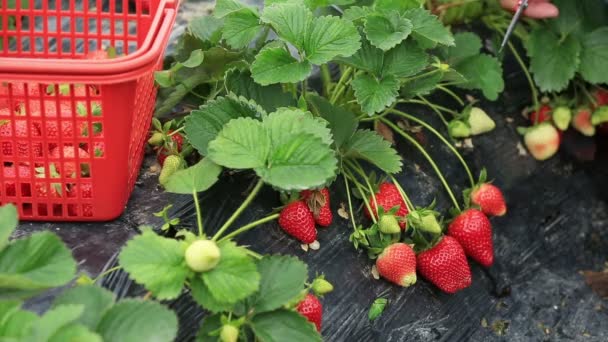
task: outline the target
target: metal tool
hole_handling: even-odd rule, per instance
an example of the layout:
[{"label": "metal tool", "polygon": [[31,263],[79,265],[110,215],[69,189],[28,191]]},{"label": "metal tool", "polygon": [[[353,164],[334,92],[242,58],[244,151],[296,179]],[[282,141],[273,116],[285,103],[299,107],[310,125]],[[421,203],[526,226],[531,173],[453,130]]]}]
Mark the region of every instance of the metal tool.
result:
[{"label": "metal tool", "polygon": [[506,45],[515,28],[516,25],[523,13],[527,8],[528,6],[528,0],[520,0],[518,4],[518,7],[510,23],[506,32],[499,51],[503,51],[502,50]]}]

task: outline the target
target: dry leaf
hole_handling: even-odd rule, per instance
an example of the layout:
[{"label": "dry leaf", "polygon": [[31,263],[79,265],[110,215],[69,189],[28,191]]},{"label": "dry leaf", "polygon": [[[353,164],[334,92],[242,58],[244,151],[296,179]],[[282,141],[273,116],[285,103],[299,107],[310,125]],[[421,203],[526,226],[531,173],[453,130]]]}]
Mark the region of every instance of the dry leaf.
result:
[{"label": "dry leaf", "polygon": [[517,145],[518,155],[523,156],[527,156],[528,154],[527,150],[526,149],[520,141]]},{"label": "dry leaf", "polygon": [[347,220],[351,217],[346,209],[345,203],[341,202],[343,203],[340,203],[340,207],[337,212],[340,217]]},{"label": "dry leaf", "polygon": [[315,250],[319,250],[320,246],[320,245],[319,241],[315,240],[315,241],[309,244],[310,249]]},{"label": "dry leaf", "polygon": [[583,274],[585,281],[592,289],[595,292],[602,298],[608,298],[608,271],[599,272],[589,271],[584,271]]},{"label": "dry leaf", "polygon": [[514,121],[515,120],[511,117],[506,117],[505,119],[507,123],[513,123]]},{"label": "dry leaf", "polygon": [[375,127],[375,131],[386,140],[392,144],[394,144],[395,143],[393,131],[385,124],[383,122],[377,121]]},{"label": "dry leaf", "polygon": [[381,278],[380,277],[377,269],[375,265],[373,265],[371,269],[371,273],[373,278],[377,280]]},{"label": "dry leaf", "polygon": [[301,244],[300,246],[302,249],[303,250],[306,252],[308,252],[309,248],[309,245],[307,244]]},{"label": "dry leaf", "polygon": [[475,148],[474,147],[473,142],[471,138],[467,138],[463,140],[463,147],[471,149]]}]

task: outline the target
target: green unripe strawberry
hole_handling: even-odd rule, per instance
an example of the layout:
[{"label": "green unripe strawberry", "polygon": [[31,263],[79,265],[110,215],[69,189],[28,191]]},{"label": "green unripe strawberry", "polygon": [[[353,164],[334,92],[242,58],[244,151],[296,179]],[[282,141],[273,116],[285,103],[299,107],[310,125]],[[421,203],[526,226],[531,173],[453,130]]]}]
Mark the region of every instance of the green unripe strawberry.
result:
[{"label": "green unripe strawberry", "polygon": [[466,138],[471,136],[471,130],[470,126],[466,123],[462,121],[458,120],[453,120],[449,123],[448,128],[448,130],[451,137],[456,138]]},{"label": "green unripe strawberry", "polygon": [[313,281],[312,285],[312,289],[314,293],[318,296],[321,296],[330,292],[334,289],[333,285],[322,277],[318,277]]},{"label": "green unripe strawberry", "polygon": [[181,157],[176,155],[171,155],[166,157],[163,164],[159,177],[159,183],[164,186],[167,182],[170,176],[183,167],[183,161]]},{"label": "green unripe strawberry", "polygon": [[591,121],[593,125],[597,126],[603,123],[608,122],[608,106],[602,106],[598,108],[597,108],[592,115]]},{"label": "green unripe strawberry", "polygon": [[472,107],[469,113],[468,119],[468,123],[470,127],[472,135],[478,135],[486,133],[492,131],[496,126],[495,122],[487,115],[487,113],[480,108],[476,107]]},{"label": "green unripe strawberry", "polygon": [[400,233],[401,229],[399,223],[397,219],[394,215],[389,214],[385,214],[380,217],[378,224],[379,229],[382,233],[389,234],[395,234]]},{"label": "green unripe strawberry", "polygon": [[154,132],[150,138],[149,137],[148,144],[149,144],[153,146],[158,146],[162,145],[164,141],[164,137],[163,133],[159,132]]},{"label": "green unripe strawberry", "polygon": [[430,210],[419,210],[413,212],[408,215],[408,218],[413,226],[418,229],[424,231],[434,234],[440,234],[442,231],[441,225],[440,225],[434,212]]},{"label": "green unripe strawberry", "polygon": [[570,108],[563,106],[561,106],[556,108],[553,112],[552,118],[555,125],[559,130],[563,131],[567,130],[570,124],[572,118],[572,114]]},{"label": "green unripe strawberry", "polygon": [[220,338],[221,342],[236,342],[238,339],[239,333],[239,329],[232,325],[228,324],[227,324],[222,327],[222,329],[220,333]]},{"label": "green unripe strawberry", "polygon": [[196,272],[204,272],[212,269],[216,267],[220,260],[221,253],[216,243],[210,240],[198,240],[194,242],[186,249],[185,256],[186,263],[190,269]]}]

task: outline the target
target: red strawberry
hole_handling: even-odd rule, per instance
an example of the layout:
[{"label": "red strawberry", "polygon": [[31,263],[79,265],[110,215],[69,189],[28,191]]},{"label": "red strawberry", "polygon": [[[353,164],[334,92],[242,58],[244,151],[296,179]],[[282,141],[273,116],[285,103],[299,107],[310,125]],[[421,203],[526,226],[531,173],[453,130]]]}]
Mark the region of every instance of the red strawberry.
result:
[{"label": "red strawberry", "polygon": [[69,191],[67,193],[67,197],[70,198],[75,198],[80,194],[81,198],[92,198],[92,185],[89,183],[84,183],[79,186],[77,184],[71,187]]},{"label": "red strawberry", "polygon": [[587,108],[579,108],[574,115],[572,123],[572,126],[581,133],[586,136],[591,136],[595,135],[595,126],[593,126],[591,122],[592,112]]},{"label": "red strawberry", "polygon": [[285,232],[304,243],[308,244],[315,241],[317,232],[316,231],[314,218],[307,205],[302,201],[296,201],[287,205],[281,212],[278,221],[279,225]]},{"label": "red strawberry", "polygon": [[109,53],[102,49],[91,52],[89,52],[85,57],[86,59],[95,60],[103,60],[108,59],[110,58],[108,54]]},{"label": "red strawberry", "polygon": [[404,287],[408,287],[416,282],[416,256],[413,250],[409,245],[402,243],[394,243],[384,249],[382,253],[378,257],[376,261],[376,267],[380,275],[391,282]]},{"label": "red strawberry", "polygon": [[468,209],[457,216],[448,227],[448,235],[454,237],[460,244],[468,256],[482,265],[488,267],[493,264],[494,259],[491,223],[484,213],[476,209]]},{"label": "red strawberry", "polygon": [[[13,142],[8,140],[11,138],[17,138],[28,139],[28,122],[25,120],[15,120],[14,124],[15,126],[14,135],[13,132],[13,127],[10,121],[6,120],[0,127],[0,138],[2,140],[1,152],[3,156],[13,156]],[[17,148],[17,156],[22,157],[29,157],[29,149],[30,143],[18,141],[15,144]],[[38,157],[42,155],[42,147],[41,143],[34,143],[32,146],[32,151],[34,156]],[[30,132],[31,136],[36,137],[40,136],[40,131],[33,125]]]},{"label": "red strawberry", "polygon": [[309,208],[313,214],[315,221],[319,226],[326,227],[332,224],[333,218],[333,214],[331,210],[330,203],[330,196],[329,192],[327,188],[323,188],[317,191],[304,190],[300,194],[307,204]]},{"label": "red strawberry", "polygon": [[[27,183],[31,175],[30,166],[20,165],[17,168],[21,181]],[[16,178],[15,167],[13,166],[5,166],[3,169],[3,177],[5,180],[8,179]],[[15,183],[11,182],[6,182],[6,196],[16,196],[16,188]],[[31,196],[31,192],[30,188],[28,184],[21,184],[21,195],[27,197]],[[2,189],[0,185],[0,190]]]},{"label": "red strawberry", "polygon": [[552,108],[548,105],[542,105],[539,109],[538,111],[535,111],[531,113],[530,112],[529,119],[532,124],[536,124],[544,122],[549,121],[552,119],[552,114],[551,116]]},{"label": "red strawberry", "polygon": [[430,249],[420,253],[417,257],[417,269],[420,275],[435,285],[441,290],[448,293],[454,293],[470,286],[472,281],[471,273],[464,250],[457,240],[450,236],[444,236],[439,243]]},{"label": "red strawberry", "polygon": [[[379,190],[375,195],[377,204],[386,212],[390,211],[393,207],[400,206],[395,215],[396,216],[401,219],[399,224],[402,229],[406,229],[406,225],[405,218],[408,213],[407,207],[397,187],[391,183],[386,182],[379,185]],[[371,209],[377,219],[378,215],[375,203],[373,197],[369,197],[369,202]],[[365,214],[368,218],[372,217],[366,207]]]},{"label": "red strawberry", "polygon": [[550,158],[558,151],[560,143],[560,136],[557,129],[552,125],[548,123],[544,123],[528,128],[524,136],[524,141],[527,148],[534,158],[542,161]]},{"label": "red strawberry", "polygon": [[507,208],[504,197],[500,189],[492,184],[488,183],[484,183],[474,189],[471,194],[471,202],[480,207],[484,214],[491,216],[502,216],[506,214]]},{"label": "red strawberry", "polygon": [[[166,158],[170,155],[176,154],[182,151],[183,141],[184,143],[184,137],[180,133],[176,133],[170,136],[172,141],[168,144],[157,148],[157,160],[162,167]],[[171,134],[174,130],[171,130],[166,133]]]},{"label": "red strawberry", "polygon": [[170,154],[167,154],[167,151],[163,148],[161,148],[158,153],[157,156],[157,160],[161,167],[163,166],[166,159]]},{"label": "red strawberry", "polygon": [[606,105],[608,105],[608,91],[607,91],[603,89],[598,89],[594,94],[596,102],[598,107]]},{"label": "red strawberry", "polygon": [[315,324],[317,331],[321,332],[322,314],[322,305],[318,298],[312,294],[307,294],[305,298],[297,305],[296,310],[310,322]]},{"label": "red strawberry", "polygon": [[[54,159],[74,159],[76,154],[74,146],[63,146],[62,152],[58,146],[52,149],[50,153],[49,158]],[[64,175],[66,177],[75,177],[78,169],[75,162],[63,162],[63,165],[61,165],[57,166],[57,172]],[[82,148],[78,147],[78,157],[80,158],[80,162],[85,162],[90,157],[89,153]],[[62,171],[62,167],[63,166],[63,173]]]},{"label": "red strawberry", "polygon": [[177,133],[171,134],[175,131],[171,130],[167,132],[170,136],[173,143],[175,143],[176,149],[179,153],[180,151],[181,153],[184,140],[184,137],[179,133]]},{"label": "red strawberry", "polygon": [[58,183],[54,183],[48,184],[40,182],[35,183],[36,191],[36,197],[41,198],[51,197],[56,198],[61,197],[61,185]]}]

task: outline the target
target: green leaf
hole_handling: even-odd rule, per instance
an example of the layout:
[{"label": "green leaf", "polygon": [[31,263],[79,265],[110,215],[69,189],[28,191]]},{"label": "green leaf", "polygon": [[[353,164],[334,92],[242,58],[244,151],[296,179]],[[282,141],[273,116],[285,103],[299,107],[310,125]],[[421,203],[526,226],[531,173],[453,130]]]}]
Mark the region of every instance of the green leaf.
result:
[{"label": "green leaf", "polygon": [[[584,19],[580,2],[568,0],[554,0],[552,1],[559,9],[559,16],[556,18],[551,20],[551,22],[560,34],[564,36],[568,35],[579,30]],[[603,10],[606,11],[605,7]],[[587,2],[588,0],[583,1]]]},{"label": "green leaf", "polygon": [[384,64],[384,53],[382,50],[375,47],[364,37],[362,37],[362,46],[354,55],[347,57],[340,57],[338,60],[358,69],[364,70],[379,76],[381,75]]},{"label": "green leaf", "polygon": [[81,316],[75,321],[82,324],[90,329],[95,330],[104,313],[114,304],[114,297],[112,292],[97,286],[91,285],[86,285],[84,286],[77,286],[67,290],[56,298],[53,302],[53,307],[57,307],[63,305],[71,304],[84,306],[84,310]]},{"label": "green leaf", "polygon": [[253,317],[251,325],[255,334],[256,338],[263,342],[303,341],[311,342],[316,341],[322,341],[321,337],[316,330],[314,325],[305,318],[296,312],[284,309],[280,309],[275,311],[260,314]]},{"label": "green leaf", "polygon": [[180,295],[184,283],[188,272],[184,255],[186,247],[184,242],[173,239],[161,237],[152,231],[148,230],[130,240],[122,250],[119,256],[119,261],[121,265],[137,283],[141,284],[156,297],[159,299],[173,299]]},{"label": "green leaf", "polygon": [[282,86],[278,84],[263,86],[255,82],[249,71],[243,71],[236,69],[232,69],[227,72],[224,82],[227,90],[237,95],[254,101],[267,111],[272,112],[281,107],[295,106],[295,102],[290,94],[284,92]]},{"label": "green leaf", "polygon": [[355,26],[350,22],[334,16],[324,16],[315,19],[306,37],[304,48],[307,60],[314,64],[320,65],[328,62],[338,56],[345,57],[353,55],[361,47],[360,36]]},{"label": "green leaf", "polygon": [[400,78],[408,77],[416,74],[424,69],[428,65],[429,61],[428,55],[412,41],[405,41],[389,51],[385,54],[382,71],[382,76],[392,76]]},{"label": "green leaf", "polygon": [[239,118],[229,121],[219,133],[216,139],[209,143],[208,152],[208,157],[217,164],[230,168],[243,169],[252,168],[265,167],[268,156],[270,152],[271,144],[269,136],[260,121],[249,118]]},{"label": "green leaf", "polygon": [[608,83],[608,25],[607,27],[603,27],[585,35],[582,41],[581,62],[579,71],[585,80],[591,83],[597,84],[602,83]]},{"label": "green leaf", "polygon": [[20,303],[9,312],[4,315],[1,314],[2,307],[2,303],[0,300],[0,340],[6,339],[11,342],[13,338],[16,341],[22,341],[30,332],[35,325],[37,325],[40,318],[33,312],[18,309]]},{"label": "green leaf", "polygon": [[366,17],[369,13],[373,12],[373,11],[370,7],[366,6],[353,6],[348,8],[344,11],[344,12],[342,16],[343,19],[351,21],[357,21]]},{"label": "green leaf", "polygon": [[221,38],[222,34],[222,27],[224,27],[224,20],[217,18],[213,16],[206,15],[191,19],[188,24],[188,29],[191,34],[195,37],[203,41],[209,41],[212,45],[218,44]]},{"label": "green leaf", "polygon": [[180,63],[185,67],[188,68],[194,68],[199,66],[203,63],[204,59],[204,54],[202,50],[198,49],[193,51],[192,52],[190,56],[186,61]]},{"label": "green leaf", "polygon": [[313,117],[310,112],[305,112],[300,109],[281,108],[277,111],[270,114],[263,122],[266,129],[269,133],[273,149],[274,150],[291,141],[294,134],[302,133],[309,133],[321,139],[323,143],[329,146],[333,143],[331,132],[327,126],[327,122],[322,119]]},{"label": "green leaf", "polygon": [[170,70],[162,70],[160,71],[154,72],[154,79],[157,84],[162,88],[167,88],[172,87],[175,83],[174,76],[174,72]]},{"label": "green leaf", "polygon": [[[0,288],[0,292],[12,290],[31,290],[30,294],[46,289],[63,285],[74,278],[76,270],[76,264],[69,250],[55,234],[48,232],[37,232],[26,238],[16,240],[5,248],[0,254]],[[0,293],[0,298],[4,297]]]},{"label": "green leaf", "polygon": [[366,17],[364,27],[367,37],[372,44],[373,45],[385,51],[390,50],[409,36],[412,31],[413,26],[410,20],[404,18],[396,11],[392,11],[381,14],[377,13],[370,14]]},{"label": "green leaf", "polygon": [[260,275],[253,260],[248,255],[244,248],[237,246],[233,241],[226,241],[218,245],[221,254],[220,261],[216,267],[209,271],[202,273],[203,280],[209,291],[216,301],[227,303],[235,303],[249,296],[259,289]]},{"label": "green leaf", "polygon": [[398,10],[401,12],[411,9],[421,8],[426,0],[374,0],[374,6],[376,9],[389,10]]},{"label": "green leaf", "polygon": [[443,73],[438,71],[438,72],[430,74],[429,75],[411,80],[404,83],[401,88],[401,96],[406,99],[409,99],[419,95],[427,95],[431,93],[431,91],[435,89],[437,85],[442,79]]},{"label": "green leaf", "polygon": [[8,243],[8,240],[16,228],[18,224],[18,215],[16,207],[11,204],[7,204],[9,205],[0,206],[0,253]]},{"label": "green leaf", "polygon": [[62,328],[70,323],[75,322],[81,315],[84,309],[84,305],[60,305],[48,310],[35,324],[25,340],[26,341],[36,342],[49,340],[52,336]]},{"label": "green leaf", "polygon": [[446,55],[445,57],[447,62],[452,65],[456,64],[467,58],[472,57],[478,55],[482,47],[482,42],[478,35],[474,33],[470,32],[464,32],[462,33],[458,33],[454,35],[455,45],[450,47],[446,47]]},{"label": "green leaf", "polygon": [[267,85],[277,83],[294,83],[299,82],[307,78],[310,74],[312,70],[312,66],[307,60],[299,61],[293,57],[288,51],[280,47],[268,47],[261,50],[257,55],[251,67],[252,76],[256,82],[262,85]]},{"label": "green leaf", "polygon": [[59,342],[72,341],[79,342],[77,341],[96,342],[103,342],[101,336],[89,330],[86,326],[79,324],[71,324],[64,327],[54,334],[47,342]]},{"label": "green leaf", "polygon": [[416,37],[421,37],[435,43],[449,46],[454,45],[454,38],[450,32],[441,22],[438,18],[425,9],[411,9],[413,10],[406,11],[403,16],[411,21],[413,25],[413,35]]},{"label": "green leaf", "polygon": [[162,115],[171,112],[176,105],[187,95],[188,95],[190,91],[204,82],[210,80],[208,75],[197,73],[181,81],[181,83],[173,88],[168,96],[157,103],[156,111],[155,115]]},{"label": "green leaf", "polygon": [[267,256],[258,262],[258,270],[261,276],[260,287],[258,292],[252,300],[253,307],[256,313],[260,313],[274,310],[279,308],[302,292],[308,276],[307,266],[297,258],[289,256]]},{"label": "green leaf", "polygon": [[538,86],[543,92],[560,91],[566,88],[569,82],[574,76],[579,66],[581,46],[574,36],[569,35],[561,42],[553,32],[548,30],[539,28],[531,33],[526,46],[530,57],[530,71],[534,74],[534,78]]},{"label": "green leaf", "polygon": [[263,27],[260,23],[259,16],[253,10],[246,8],[232,13],[225,18],[225,25],[223,28],[223,32],[222,36],[230,46],[237,49],[247,47],[258,35]]},{"label": "green leaf", "polygon": [[356,158],[365,160],[373,164],[384,172],[394,174],[401,171],[402,164],[401,157],[397,154],[396,150],[392,148],[390,143],[374,132],[369,130],[357,130],[342,150],[343,158]]},{"label": "green leaf", "polygon": [[193,166],[183,170],[179,170],[170,176],[167,182],[164,186],[166,191],[169,192],[181,194],[191,194],[194,192],[201,192],[207,190],[216,183],[223,168],[212,162],[209,158],[203,158],[202,160]]},{"label": "green leaf", "polygon": [[314,94],[308,94],[307,99],[312,109],[316,114],[324,119],[329,123],[329,127],[334,140],[334,143],[337,148],[341,147],[354,133],[358,125],[358,121],[356,115],[352,112],[344,108],[332,104],[324,97]]},{"label": "green leaf", "polygon": [[216,5],[214,11],[214,16],[217,18],[222,18],[230,14],[240,10],[247,7],[238,0],[217,0]]},{"label": "green leaf", "polygon": [[203,155],[208,155],[208,144],[217,137],[218,134],[230,120],[241,117],[260,118],[264,116],[265,112],[254,103],[243,98],[230,95],[226,97],[219,97],[206,103],[197,110],[193,110],[189,116],[185,118],[185,131],[188,139],[194,148],[195,148]]},{"label": "green leaf", "polygon": [[301,51],[304,50],[307,33],[309,31],[313,21],[313,17],[312,12],[301,3],[277,3],[265,8],[261,18],[263,22],[271,25],[280,38],[292,44]]},{"label": "green leaf", "polygon": [[357,101],[361,106],[362,110],[369,115],[379,112],[394,103],[398,94],[399,86],[399,82],[392,76],[387,76],[380,79],[368,74],[356,75],[351,84],[354,91]]},{"label": "green leaf", "polygon": [[197,334],[196,338],[196,342],[218,342],[218,336],[209,336],[219,330],[222,326],[221,317],[218,313],[214,315],[204,317],[200,328]]},{"label": "green leaf", "polygon": [[97,332],[102,336],[104,341],[109,342],[115,341],[126,342],[152,341],[161,342],[174,340],[177,334],[178,323],[176,315],[170,310],[158,303],[151,301],[147,301],[128,299],[118,303],[105,313],[97,328]]},{"label": "green leaf", "polygon": [[498,96],[504,89],[504,81],[502,77],[502,68],[499,61],[495,58],[489,55],[481,54],[476,56],[468,58],[455,66],[454,69],[464,76],[467,81],[466,83],[458,84],[458,87],[469,89],[480,89],[488,100],[496,100]]},{"label": "green leaf", "polygon": [[235,303],[227,303],[216,300],[213,296],[209,290],[207,286],[200,277],[195,277],[197,278],[192,279],[190,284],[191,294],[192,298],[201,306],[205,309],[211,312],[215,313],[231,311]]}]

